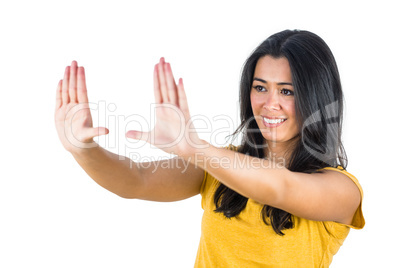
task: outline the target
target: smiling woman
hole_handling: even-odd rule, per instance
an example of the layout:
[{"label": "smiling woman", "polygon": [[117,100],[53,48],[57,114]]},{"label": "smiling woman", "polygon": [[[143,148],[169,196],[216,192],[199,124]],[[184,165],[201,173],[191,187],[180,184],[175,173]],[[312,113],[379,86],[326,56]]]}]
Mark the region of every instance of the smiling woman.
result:
[{"label": "smiling woman", "polygon": [[149,132],[129,131],[127,137],[146,141],[166,152],[176,154],[177,158],[155,161],[146,166],[135,163],[130,159],[116,155],[98,146],[92,139],[97,136],[109,134],[109,130],[104,128],[93,128],[89,109],[84,69],[74,62],[66,69],[64,77],[58,84],[55,120],[60,141],[81,166],[97,183],[121,197],[158,201],[175,201],[201,194],[204,213],[202,221],[202,232],[195,267],[328,267],[351,228],[362,229],[365,223],[361,207],[363,194],[362,189],[355,177],[346,171],[346,158],[341,141],[343,104],[343,96],[337,67],[331,52],[323,40],[312,32],[287,30],[268,37],[248,58],[244,67],[240,86],[241,124],[235,134],[243,133],[242,143],[239,147],[217,148],[200,139],[193,126],[185,93],[183,80],[175,81],[170,64],[162,58],[154,70],[154,89],[157,121],[154,129]]}]

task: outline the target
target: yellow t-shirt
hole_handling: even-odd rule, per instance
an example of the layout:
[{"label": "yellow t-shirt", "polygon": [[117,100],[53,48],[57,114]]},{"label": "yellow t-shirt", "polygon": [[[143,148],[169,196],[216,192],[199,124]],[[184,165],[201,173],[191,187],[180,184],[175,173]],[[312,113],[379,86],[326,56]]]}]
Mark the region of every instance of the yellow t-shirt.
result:
[{"label": "yellow t-shirt", "polygon": [[[222,267],[226,268],[237,267],[245,268],[260,267],[328,267],[348,234],[351,228],[360,229],[364,227],[365,222],[360,204],[356,212],[351,225],[347,225],[329,221],[325,222],[308,220],[293,216],[294,228],[281,231],[286,235],[282,236],[275,233],[271,226],[266,225],[261,218],[261,212],[263,205],[253,200],[249,199],[245,208],[237,217],[227,218],[221,213],[213,212],[216,208],[213,199],[214,194],[220,182],[206,172],[201,189],[203,215],[201,236],[195,266],[196,268],[209,267],[217,268]],[[363,192],[361,186],[355,177],[344,170],[332,168],[325,169],[336,170],[348,176],[358,187],[363,198]]]}]

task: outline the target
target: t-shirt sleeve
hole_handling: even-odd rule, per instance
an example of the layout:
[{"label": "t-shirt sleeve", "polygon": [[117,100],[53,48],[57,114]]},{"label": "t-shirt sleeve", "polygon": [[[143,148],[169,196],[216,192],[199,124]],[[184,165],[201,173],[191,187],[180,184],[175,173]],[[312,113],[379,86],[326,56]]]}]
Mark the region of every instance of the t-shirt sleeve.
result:
[{"label": "t-shirt sleeve", "polygon": [[219,181],[217,180],[207,172],[205,170],[204,177],[200,190],[201,198],[201,206],[204,211],[209,203],[210,206],[213,199],[213,196],[219,184]]},{"label": "t-shirt sleeve", "polygon": [[200,189],[201,199],[202,197],[201,204],[202,208],[205,209],[205,194],[207,190],[206,188],[208,188],[207,182],[208,178],[207,180],[208,175],[207,171],[204,170],[204,176],[202,184]]},{"label": "t-shirt sleeve", "polygon": [[362,229],[365,225],[365,220],[363,214],[362,208],[363,192],[362,188],[356,177],[351,174],[342,168],[340,167],[336,168],[329,167],[325,168],[323,169],[325,169],[337,171],[342,173],[349,177],[355,184],[358,188],[360,192],[361,198],[360,204],[359,205],[355,213],[351,224],[349,225],[344,225],[351,228],[356,229]]},{"label": "t-shirt sleeve", "polygon": [[[204,178],[200,189],[200,193],[202,198],[201,203],[202,208],[205,210],[207,203],[208,202],[213,198],[212,196],[215,192],[220,182],[212,176],[206,171],[204,169]],[[238,148],[232,145],[223,148],[236,151],[237,149]]]}]

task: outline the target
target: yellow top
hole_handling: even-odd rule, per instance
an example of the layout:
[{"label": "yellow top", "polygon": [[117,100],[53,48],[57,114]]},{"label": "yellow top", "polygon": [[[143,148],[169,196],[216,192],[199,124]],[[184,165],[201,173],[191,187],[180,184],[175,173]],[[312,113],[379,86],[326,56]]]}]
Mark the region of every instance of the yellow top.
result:
[{"label": "yellow top", "polygon": [[[333,257],[337,252],[348,234],[351,228],[360,229],[364,227],[365,221],[362,213],[361,202],[356,212],[351,225],[347,225],[329,221],[325,222],[308,220],[293,216],[294,228],[281,231],[286,235],[282,236],[275,233],[271,226],[266,225],[261,218],[261,212],[263,205],[253,200],[249,199],[246,207],[237,217],[227,218],[221,213],[213,212],[216,207],[212,198],[220,182],[206,172],[201,189],[203,215],[201,236],[195,266],[199,268],[203,267],[214,268],[222,267],[226,268],[239,267],[243,268],[262,267],[329,267]],[[358,187],[363,198],[363,192],[361,186],[355,177],[341,168],[324,168],[341,172],[349,177]]]}]

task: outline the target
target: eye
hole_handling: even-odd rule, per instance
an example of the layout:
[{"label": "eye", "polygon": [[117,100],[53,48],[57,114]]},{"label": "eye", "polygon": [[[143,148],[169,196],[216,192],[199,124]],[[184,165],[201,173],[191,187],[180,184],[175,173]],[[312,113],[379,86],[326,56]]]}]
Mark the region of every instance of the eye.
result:
[{"label": "eye", "polygon": [[294,94],[295,93],[291,90],[287,89],[283,89],[282,88],[281,93],[287,96],[293,96]]},{"label": "eye", "polygon": [[252,87],[259,92],[267,91],[265,89],[265,88],[259,85],[255,85],[257,86]]}]

